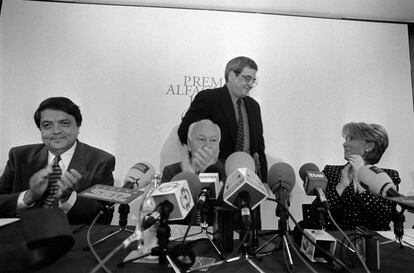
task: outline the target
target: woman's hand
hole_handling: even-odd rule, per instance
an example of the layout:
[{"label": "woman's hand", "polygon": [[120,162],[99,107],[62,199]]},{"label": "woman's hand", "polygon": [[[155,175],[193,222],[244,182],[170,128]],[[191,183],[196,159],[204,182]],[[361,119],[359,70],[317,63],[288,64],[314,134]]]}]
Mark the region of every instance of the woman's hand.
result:
[{"label": "woman's hand", "polygon": [[365,165],[365,161],[363,159],[360,155],[350,155],[348,158],[349,164],[351,165],[352,169],[352,174],[353,178],[358,178],[358,174],[361,167]]},{"label": "woman's hand", "polygon": [[365,190],[361,185],[359,182],[358,177],[360,168],[365,165],[365,161],[363,159],[360,155],[350,155],[348,159],[350,164],[353,167],[351,168],[352,174],[352,179],[354,183],[354,191],[360,194],[364,192],[365,192]]}]

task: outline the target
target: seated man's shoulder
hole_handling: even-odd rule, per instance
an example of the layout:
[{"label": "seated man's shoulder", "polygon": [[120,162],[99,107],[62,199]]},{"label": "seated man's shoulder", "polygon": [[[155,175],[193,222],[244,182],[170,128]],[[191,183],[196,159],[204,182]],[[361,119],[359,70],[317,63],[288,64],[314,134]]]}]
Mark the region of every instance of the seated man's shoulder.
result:
[{"label": "seated man's shoulder", "polygon": [[45,145],[40,143],[36,144],[30,144],[18,146],[12,147],[10,151],[11,151],[11,153],[18,155],[24,155],[32,153],[36,153],[40,151],[41,149],[45,148]]},{"label": "seated man's shoulder", "polygon": [[174,176],[182,171],[181,166],[181,162],[177,162],[167,165],[163,168],[161,180],[161,183],[170,182],[170,181],[173,177]]},{"label": "seated man's shoulder", "polygon": [[78,142],[79,148],[85,150],[88,154],[92,156],[97,157],[104,159],[111,159],[115,157],[110,153],[101,149],[90,145],[82,142]]},{"label": "seated man's shoulder", "polygon": [[197,96],[200,98],[208,98],[218,96],[222,97],[220,96],[224,95],[222,93],[224,88],[223,87],[219,87],[217,88],[205,89],[197,93]]}]

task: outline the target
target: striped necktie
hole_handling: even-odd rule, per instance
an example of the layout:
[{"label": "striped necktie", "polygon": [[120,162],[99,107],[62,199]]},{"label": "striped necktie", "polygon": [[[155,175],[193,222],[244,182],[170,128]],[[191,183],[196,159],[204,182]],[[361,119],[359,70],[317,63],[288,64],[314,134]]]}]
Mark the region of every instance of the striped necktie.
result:
[{"label": "striped necktie", "polygon": [[48,186],[44,194],[45,197],[43,202],[42,207],[47,207],[47,208],[52,206],[56,196],[56,194],[58,190],[58,181],[59,181],[62,174],[62,171],[59,165],[59,161],[61,160],[61,156],[56,156],[53,161],[52,166],[52,172],[53,173],[49,174]]},{"label": "striped necktie", "polygon": [[244,123],[243,118],[241,104],[242,106],[242,99],[239,98],[237,101],[238,119],[238,123],[236,139],[235,151],[243,151],[244,145]]}]

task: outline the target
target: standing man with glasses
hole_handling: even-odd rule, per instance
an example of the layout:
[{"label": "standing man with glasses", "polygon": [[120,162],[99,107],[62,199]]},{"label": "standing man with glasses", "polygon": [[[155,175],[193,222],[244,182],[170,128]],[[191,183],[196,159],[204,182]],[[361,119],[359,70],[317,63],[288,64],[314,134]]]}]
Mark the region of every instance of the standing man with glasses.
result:
[{"label": "standing man with glasses", "polygon": [[257,85],[256,79],[256,75],[258,68],[256,63],[248,57],[241,56],[233,59],[228,62],[225,69],[225,76],[226,84],[220,88],[203,90],[196,95],[188,110],[183,118],[178,130],[178,135],[182,144],[187,144],[187,135],[189,126],[194,122],[204,119],[209,119],[220,127],[221,131],[221,135],[219,159],[224,162],[230,154],[236,151],[243,151],[253,156],[258,155],[260,166],[261,181],[266,182],[267,176],[267,162],[265,154],[265,146],[263,134],[263,128],[260,107],[258,103],[252,98],[248,96],[251,89]]}]

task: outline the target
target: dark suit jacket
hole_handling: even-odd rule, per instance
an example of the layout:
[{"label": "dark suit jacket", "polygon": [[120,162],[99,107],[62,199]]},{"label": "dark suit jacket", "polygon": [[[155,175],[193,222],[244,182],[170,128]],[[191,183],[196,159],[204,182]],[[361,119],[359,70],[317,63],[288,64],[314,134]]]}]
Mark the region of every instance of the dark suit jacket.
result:
[{"label": "dark suit jacket", "polygon": [[[225,84],[222,88],[204,90],[198,93],[191,104],[182,121],[178,129],[178,135],[181,143],[187,143],[188,127],[194,122],[204,119],[209,119],[218,125],[221,130],[221,137],[219,158],[224,162],[230,154],[234,152],[235,148],[237,129],[237,121],[230,93]],[[260,169],[263,183],[267,181],[267,162],[265,154],[265,146],[263,134],[263,128],[260,107],[258,103],[251,97],[245,97],[244,101],[249,121],[250,147],[250,151],[251,155],[258,153],[261,165]]]},{"label": "dark suit jacket", "polygon": [[182,162],[178,162],[165,166],[162,172],[161,183],[170,182],[173,177],[179,173],[182,172],[181,163]]},{"label": "dark suit jacket", "polygon": [[[44,144],[31,144],[12,148],[9,153],[9,158],[4,171],[0,179],[0,217],[15,217],[19,214],[16,208],[18,196],[21,192],[29,189],[29,182],[32,175],[44,167],[48,164],[48,150]],[[115,160],[114,156],[104,151],[85,144],[78,141],[73,157],[67,169],[76,169],[82,176],[80,187],[78,193],[96,184],[114,185],[113,171],[115,166]],[[84,198],[78,196],[76,202],[67,214],[70,224],[89,224],[97,214],[102,206],[102,202]],[[106,212],[100,220],[100,222],[110,223],[112,216],[112,212]]]}]

